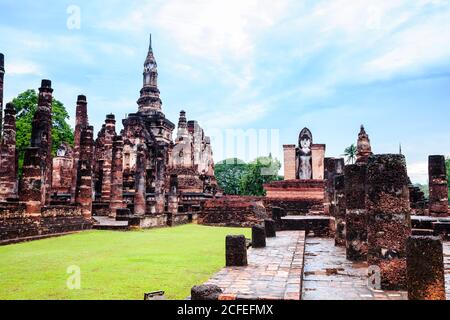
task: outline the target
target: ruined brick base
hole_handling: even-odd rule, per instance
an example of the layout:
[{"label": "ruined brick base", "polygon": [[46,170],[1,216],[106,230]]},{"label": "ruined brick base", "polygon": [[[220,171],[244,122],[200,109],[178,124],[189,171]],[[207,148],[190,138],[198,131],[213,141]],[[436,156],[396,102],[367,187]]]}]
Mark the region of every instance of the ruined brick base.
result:
[{"label": "ruined brick base", "polygon": [[14,240],[19,241],[26,238],[65,233],[91,229],[93,225],[93,220],[83,218],[80,207],[70,206],[50,206],[42,208],[41,216],[33,217],[26,215],[26,209],[25,205],[19,204],[9,204],[1,203],[0,206],[0,241]]},{"label": "ruined brick base", "polygon": [[287,215],[313,215],[324,214],[325,210],[324,206],[325,196],[325,180],[286,180],[284,181],[278,181],[267,184],[264,187],[267,193],[264,203],[268,209],[275,207],[279,207],[284,209]]},{"label": "ruined brick base", "polygon": [[206,201],[201,212],[198,213],[198,224],[219,226],[240,227],[251,227],[257,224],[261,224],[265,219],[269,218],[269,214],[267,213],[262,201],[262,198],[254,197],[240,197],[227,196],[217,199]]}]

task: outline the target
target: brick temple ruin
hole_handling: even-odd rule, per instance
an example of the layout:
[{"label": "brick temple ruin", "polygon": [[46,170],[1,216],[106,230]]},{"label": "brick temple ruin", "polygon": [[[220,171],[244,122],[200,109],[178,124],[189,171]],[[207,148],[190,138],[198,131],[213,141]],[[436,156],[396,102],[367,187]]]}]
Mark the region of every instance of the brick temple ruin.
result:
[{"label": "brick temple ruin", "polygon": [[[193,297],[201,297],[202,292],[214,292],[216,299],[224,293],[223,299],[258,298],[301,299],[314,297],[320,286],[313,287],[318,276],[347,276],[348,281],[357,281],[359,289],[347,296],[357,299],[370,296],[367,287],[368,276],[379,280],[380,289],[393,291],[385,297],[402,297],[406,294],[410,299],[445,299],[443,251],[449,249],[450,222],[448,200],[448,180],[445,159],[442,155],[429,155],[429,200],[418,187],[413,186],[408,175],[405,157],[401,154],[377,154],[373,152],[369,136],[362,125],[357,138],[357,153],[355,164],[346,163],[344,158],[326,157],[326,144],[315,144],[312,133],[307,127],[301,130],[296,144],[284,145],[284,180],[265,184],[265,197],[226,196],[222,194],[215,177],[211,141],[197,121],[188,120],[186,112],[181,110],[177,126],[164,116],[158,85],[158,70],[150,39],[150,46],[144,63],[143,84],[138,101],[138,110],[122,120],[123,129],[118,133],[115,115],[109,113],[96,136],[88,118],[88,98],[82,94],[77,97],[74,137],[74,145],[62,144],[52,155],[52,112],[53,90],[51,80],[42,80],[39,90],[38,106],[33,118],[30,145],[24,152],[23,173],[19,176],[16,142],[16,111],[13,103],[3,104],[4,56],[0,54],[0,203],[0,244],[36,239],[90,229],[120,229],[165,227],[193,222],[213,226],[252,227],[252,248],[247,252],[248,241],[243,237],[228,237],[226,243],[227,267],[209,281],[208,285],[216,286],[215,290],[193,289]],[[315,270],[322,256],[326,265],[335,263],[337,267]],[[326,295],[333,291],[334,282],[330,287],[323,286]],[[243,278],[246,284],[234,283],[236,278]]]},{"label": "brick temple ruin", "polygon": [[[176,126],[163,114],[159,88],[157,65],[150,38],[149,50],[144,63],[143,84],[138,101],[138,110],[122,121],[123,129],[117,133],[115,115],[107,114],[105,122],[95,138],[94,129],[89,123],[87,97],[83,95],[78,96],[76,106],[74,146],[64,144],[58,147],[56,154],[52,156],[52,106],[53,92],[51,80],[43,80],[39,92],[38,106],[33,119],[30,147],[25,150],[23,173],[19,178],[18,170],[18,151],[16,147],[16,113],[14,105],[8,103],[4,109],[4,118],[0,132],[0,242],[5,243],[39,238],[97,227],[114,228],[118,221],[120,226],[145,228],[169,226],[196,221],[202,202],[220,195],[214,173],[213,153],[210,140],[197,121],[188,121],[185,110],[180,112],[175,142],[171,139]],[[4,55],[0,54],[0,110],[3,117],[3,105]]]},{"label": "brick temple ruin", "polygon": [[[343,158],[325,158],[325,145],[314,145],[311,131],[305,128],[300,132],[298,145],[284,145],[284,160],[285,180],[270,183],[265,186],[267,197],[225,197],[207,203],[201,214],[204,223],[215,225],[252,226],[251,248],[245,247],[245,236],[227,236],[226,241],[226,266],[202,285],[192,287],[192,299],[197,300],[329,300],[444,300],[450,297],[450,243],[450,224],[445,156],[429,156],[430,197],[428,202],[420,190],[412,185],[407,173],[406,158],[401,154],[373,154],[369,136],[362,125],[357,140],[357,156],[354,164],[346,163]],[[275,223],[276,232],[271,231]]]}]

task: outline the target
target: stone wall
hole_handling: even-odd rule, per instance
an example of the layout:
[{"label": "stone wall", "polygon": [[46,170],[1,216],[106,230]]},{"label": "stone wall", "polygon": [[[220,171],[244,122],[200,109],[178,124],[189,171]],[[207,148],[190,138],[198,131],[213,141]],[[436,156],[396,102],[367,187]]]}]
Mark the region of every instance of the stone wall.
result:
[{"label": "stone wall", "polygon": [[92,229],[92,220],[84,218],[80,207],[76,206],[53,206],[43,207],[41,216],[31,216],[27,214],[25,205],[17,203],[0,203],[0,243],[9,241],[63,233]]},{"label": "stone wall", "polygon": [[202,211],[198,213],[198,224],[221,226],[238,227],[250,227],[261,222],[265,219],[269,218],[270,214],[267,213],[263,203],[263,199],[258,197],[240,197],[227,196],[220,198],[206,201],[203,205]]}]

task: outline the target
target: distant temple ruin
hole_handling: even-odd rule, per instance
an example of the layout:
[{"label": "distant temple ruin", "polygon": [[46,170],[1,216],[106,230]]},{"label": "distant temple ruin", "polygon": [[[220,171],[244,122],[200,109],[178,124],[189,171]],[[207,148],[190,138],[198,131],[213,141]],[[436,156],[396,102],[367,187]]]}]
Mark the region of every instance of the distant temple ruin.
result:
[{"label": "distant temple ruin", "polygon": [[[84,95],[77,96],[76,115],[73,147],[65,144],[58,147],[56,154],[52,156],[52,97],[53,91],[50,80],[43,80],[39,92],[38,107],[33,120],[30,147],[25,150],[23,173],[19,180],[16,147],[15,106],[7,104],[1,133],[0,156],[0,241],[23,238],[44,237],[49,235],[86,229],[99,224],[97,217],[126,222],[128,226],[144,227],[158,227],[189,222],[196,219],[196,213],[201,209],[201,202],[214,198],[219,189],[214,175],[214,162],[210,140],[196,121],[188,121],[183,110],[180,115],[176,140],[171,140],[175,125],[164,116],[157,81],[159,76],[150,37],[150,46],[144,63],[143,84],[138,101],[138,110],[123,120],[123,130],[117,134],[115,115],[107,114],[105,122],[94,141],[94,128],[89,125],[87,99]],[[0,55],[0,110],[3,111],[4,56]]]}]

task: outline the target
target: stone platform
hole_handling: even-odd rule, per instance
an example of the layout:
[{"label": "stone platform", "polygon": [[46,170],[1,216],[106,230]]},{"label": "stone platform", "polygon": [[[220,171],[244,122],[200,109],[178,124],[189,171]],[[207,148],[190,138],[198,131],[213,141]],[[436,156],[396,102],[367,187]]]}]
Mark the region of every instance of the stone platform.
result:
[{"label": "stone platform", "polygon": [[305,252],[305,263],[303,281],[303,292],[302,296],[303,300],[407,300],[407,292],[393,291],[370,290],[368,286],[367,271],[368,267],[367,263],[354,263],[346,259],[346,255],[345,248],[335,246],[334,239],[318,238],[307,238]]},{"label": "stone platform", "polygon": [[110,230],[121,231],[125,231],[129,230],[129,225],[128,221],[116,221],[115,219],[107,217],[101,216],[97,216],[92,218],[98,223],[94,224],[93,228],[97,230]]},{"label": "stone platform", "polygon": [[213,284],[219,286],[224,292],[220,299],[225,300],[247,299],[252,300],[300,300],[301,296],[301,281],[303,270],[303,263],[305,240],[305,231],[283,231],[277,233],[277,237],[267,239],[267,247],[262,249],[256,249],[252,248],[248,250],[248,267],[234,267],[224,268],[210,279],[206,284]]}]

